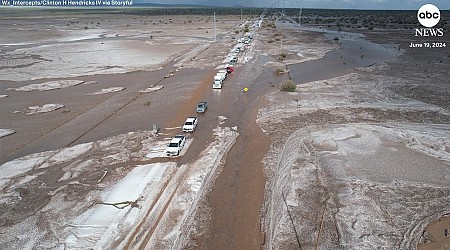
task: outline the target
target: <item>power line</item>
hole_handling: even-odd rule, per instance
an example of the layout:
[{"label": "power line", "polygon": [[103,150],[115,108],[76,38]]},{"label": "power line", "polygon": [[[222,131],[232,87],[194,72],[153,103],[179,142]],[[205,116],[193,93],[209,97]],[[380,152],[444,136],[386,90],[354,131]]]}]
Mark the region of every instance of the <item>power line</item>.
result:
[{"label": "power line", "polygon": [[297,230],[296,230],[294,222],[288,206],[286,201],[284,193],[282,191],[282,197],[286,206],[288,214],[290,218],[294,231],[298,245],[300,250],[302,250],[300,240],[298,236]]}]

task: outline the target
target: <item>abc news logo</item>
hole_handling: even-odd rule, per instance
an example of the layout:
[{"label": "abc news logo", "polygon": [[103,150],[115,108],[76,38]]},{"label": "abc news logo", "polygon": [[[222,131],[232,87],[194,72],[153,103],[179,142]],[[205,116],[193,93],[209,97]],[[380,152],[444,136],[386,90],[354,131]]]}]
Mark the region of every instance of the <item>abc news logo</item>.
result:
[{"label": "abc news logo", "polygon": [[430,36],[436,37],[436,36],[440,37],[444,35],[443,28],[432,28],[439,23],[440,19],[440,11],[435,5],[431,4],[425,4],[418,10],[417,15],[418,20],[422,26],[427,27],[425,28],[416,29],[415,34],[415,36],[429,37]]}]

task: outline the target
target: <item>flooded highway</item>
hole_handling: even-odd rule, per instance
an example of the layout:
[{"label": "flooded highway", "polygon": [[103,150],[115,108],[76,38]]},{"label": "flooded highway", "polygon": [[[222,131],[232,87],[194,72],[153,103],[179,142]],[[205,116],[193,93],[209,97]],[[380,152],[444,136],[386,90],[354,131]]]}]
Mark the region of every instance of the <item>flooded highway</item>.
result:
[{"label": "flooded highway", "polygon": [[[298,174],[299,166],[285,164],[286,169],[274,171],[267,165],[282,160],[276,153],[283,151],[285,159],[295,156],[288,150],[284,151],[285,144],[300,152],[305,142],[306,158],[298,158],[299,162],[313,164],[311,148],[337,150],[338,146],[331,141],[337,133],[346,142],[339,142],[349,150],[355,148],[353,144],[376,134],[381,139],[384,132],[357,132],[365,135],[362,139],[347,122],[381,122],[384,118],[376,111],[379,100],[384,101],[399,113],[402,108],[414,109],[410,101],[383,99],[384,89],[373,100],[363,95],[377,90],[368,81],[391,79],[361,71],[358,67],[368,67],[397,58],[404,52],[395,44],[377,45],[356,34],[315,29],[306,31],[301,27],[270,20],[274,28],[264,27],[244,52],[240,52],[238,62],[225,81],[221,90],[212,89],[215,74],[232,48],[237,39],[231,37],[239,22],[227,28],[214,43],[197,34],[173,35],[178,38],[200,39],[201,43],[173,57],[159,68],[122,73],[69,77],[61,80],[81,80],[83,84],[49,91],[21,92],[9,89],[49,81],[45,79],[25,81],[2,81],[0,87],[9,95],[2,105],[2,126],[14,129],[16,133],[2,138],[0,164],[5,163],[5,169],[21,165],[10,161],[20,158],[33,176],[24,181],[20,179],[29,175],[20,173],[13,178],[8,171],[2,183],[9,191],[7,199],[17,199],[15,206],[4,205],[4,209],[14,215],[16,207],[23,209],[19,215],[25,218],[33,211],[33,216],[53,200],[72,199],[85,207],[71,212],[77,216],[93,207],[115,204],[104,198],[116,198],[99,192],[130,190],[122,188],[136,182],[143,193],[134,193],[120,202],[130,206],[129,214],[144,213],[130,235],[124,233],[117,237],[113,247],[148,249],[154,247],[165,250],[168,246],[201,249],[253,249],[270,248],[282,233],[289,234],[296,219],[312,223],[302,229],[309,230],[302,240],[308,242],[315,232],[316,215],[300,217],[311,208],[322,211],[321,192],[327,188],[333,193],[335,187],[348,184],[340,179],[326,176],[334,186],[323,187],[316,183],[307,188],[313,192],[295,193],[306,175]],[[176,157],[165,157],[164,152],[168,140],[179,134],[186,135],[186,144],[181,155]],[[33,116],[26,114],[27,106],[40,105],[44,103],[62,103],[65,107],[57,111]],[[80,235],[87,235],[85,243],[101,239],[84,232],[85,225],[70,222],[69,230],[65,221],[60,226],[67,235],[74,228],[80,228]],[[193,133],[183,133],[181,127],[186,119],[192,116],[198,117],[199,124]],[[362,153],[361,158],[350,158],[359,166],[365,164],[374,170],[379,157],[368,158]],[[298,85],[295,93],[280,93],[281,82],[292,79]],[[334,241],[338,234],[334,221],[328,222],[330,237],[323,241]],[[279,218],[286,219],[285,208],[297,211],[299,216],[286,223]],[[314,141],[321,136],[321,128],[328,132],[330,139],[323,145]],[[209,104],[205,113],[196,113],[196,105],[203,100]],[[122,88],[119,92],[96,95],[90,94],[110,88]],[[75,243],[74,234],[51,238],[63,242],[68,239]],[[153,44],[152,37],[141,36],[136,40],[146,44]],[[306,130],[293,139],[289,136],[304,128],[314,130],[313,136]],[[292,234],[287,240],[287,249],[297,245]],[[400,154],[378,150],[379,155],[396,157]],[[22,204],[27,202],[40,205],[28,210]],[[303,200],[295,200],[305,194],[318,196]],[[142,93],[143,89],[159,87],[155,92]],[[331,124],[345,127],[342,131],[337,128],[327,128]],[[381,107],[383,116],[389,113],[383,103]],[[263,125],[257,119],[269,114]],[[283,192],[292,189],[287,202]],[[388,149],[402,152],[399,145]],[[131,173],[131,177],[120,186],[121,181]],[[131,226],[124,223],[118,231]],[[60,152],[69,155],[69,160],[61,156]],[[311,206],[302,210],[302,202]],[[355,179],[360,172],[352,169]],[[324,82],[310,83],[329,79],[334,82]],[[284,73],[278,73],[279,68],[288,70]],[[40,196],[47,199],[36,203]],[[436,160],[436,170],[442,166]],[[319,173],[320,163],[313,174]],[[335,155],[324,150],[326,156]],[[366,102],[374,106],[365,107]],[[101,39],[109,38],[102,34]],[[311,141],[303,142],[304,137]]]}]

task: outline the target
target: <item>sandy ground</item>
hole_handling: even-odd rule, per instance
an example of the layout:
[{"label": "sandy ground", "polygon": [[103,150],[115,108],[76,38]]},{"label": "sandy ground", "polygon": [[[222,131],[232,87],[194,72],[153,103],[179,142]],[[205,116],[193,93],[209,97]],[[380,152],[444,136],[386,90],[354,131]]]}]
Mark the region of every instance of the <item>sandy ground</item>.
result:
[{"label": "sandy ground", "polygon": [[[201,51],[211,45],[213,39],[213,27],[211,17],[201,16],[138,16],[128,15],[124,16],[85,14],[69,14],[63,15],[58,15],[51,19],[51,15],[45,18],[7,17],[2,18],[1,32],[9,35],[0,37],[1,52],[0,57],[0,80],[17,81],[25,81],[38,79],[67,77],[128,72],[140,70],[154,70],[160,67],[169,60],[184,56],[188,51],[193,49]],[[224,36],[236,24],[236,20],[216,23],[218,35]],[[180,62],[188,62],[190,57]],[[199,43],[204,46],[198,48]]]},{"label": "sandy ground", "polygon": [[[318,61],[290,67],[292,79],[299,84],[295,93],[275,92],[267,96],[269,103],[259,113],[258,123],[270,138],[273,145],[264,160],[267,178],[265,204],[263,213],[266,236],[265,249],[368,249],[378,246],[390,248],[412,249],[428,244],[431,249],[444,249],[449,240],[443,236],[447,218],[439,219],[440,230],[426,228],[429,223],[449,213],[450,198],[450,156],[449,152],[450,136],[448,100],[444,101],[448,88],[446,84],[448,59],[442,56],[442,51],[435,51],[426,58],[420,57],[424,54],[407,51],[402,39],[397,45],[385,47],[369,46],[368,42],[353,40],[354,45],[347,43],[346,34],[338,41],[344,50],[337,50],[326,55],[321,65]],[[376,56],[369,56],[375,62],[357,62],[356,58],[361,53],[370,54],[371,48]],[[438,61],[432,66],[426,66],[423,73],[410,65],[426,65],[429,60]],[[326,73],[328,63],[343,69]],[[421,93],[423,87],[433,91],[435,97],[426,99],[430,92]],[[433,75],[422,74],[432,67]],[[392,33],[385,41],[395,40]],[[360,49],[365,51],[352,53],[353,49]],[[383,42],[383,38],[377,37],[378,42]],[[345,67],[349,64],[355,64],[350,68]],[[398,53],[387,52],[392,49]],[[436,234],[434,238],[427,235]],[[386,52],[389,57],[382,56]]]},{"label": "sandy ground", "polygon": [[[167,248],[179,244],[179,232],[189,229],[190,216],[196,209],[199,198],[214,176],[225,152],[233,145],[238,133],[228,128],[217,128],[214,135],[216,139],[200,156],[198,160],[190,164],[179,166],[171,157],[164,162],[151,160],[164,157],[164,150],[168,140],[147,131],[125,134],[95,142],[81,144],[55,151],[50,151],[32,154],[1,165],[2,211],[2,249],[47,248],[57,248],[84,249],[92,247],[101,248]],[[184,155],[192,142],[190,138],[180,156]],[[23,238],[16,235],[28,235]]]},{"label": "sandy ground", "polygon": [[[396,33],[386,33],[383,37],[345,33],[318,33],[316,27],[300,29],[292,24],[267,20],[255,32],[255,39],[238,57],[237,69],[225,80],[224,89],[213,91],[211,85],[213,76],[230,54],[239,36],[233,31],[243,28],[238,17],[218,17],[218,42],[213,42],[211,16],[151,16],[78,14],[60,16],[2,18],[2,31],[11,35],[0,37],[0,79],[1,109],[0,134],[1,138],[0,177],[2,218],[0,248],[11,249],[25,248],[214,249],[312,249],[370,248],[374,245],[393,248],[437,247],[446,243],[441,231],[446,228],[449,203],[450,127],[447,78],[448,59],[438,49],[424,58],[406,48],[408,38],[395,42]],[[195,132],[188,135],[188,142],[180,157],[163,157],[163,150],[171,136],[180,133],[180,126],[187,116],[195,115],[195,105],[200,101],[209,101],[208,112],[198,115],[200,122]],[[295,93],[278,92],[279,83],[290,78],[300,85]],[[414,64],[425,69],[422,73],[410,65]],[[246,24],[250,26],[258,17],[252,17]],[[381,46],[366,40],[389,43]]]}]

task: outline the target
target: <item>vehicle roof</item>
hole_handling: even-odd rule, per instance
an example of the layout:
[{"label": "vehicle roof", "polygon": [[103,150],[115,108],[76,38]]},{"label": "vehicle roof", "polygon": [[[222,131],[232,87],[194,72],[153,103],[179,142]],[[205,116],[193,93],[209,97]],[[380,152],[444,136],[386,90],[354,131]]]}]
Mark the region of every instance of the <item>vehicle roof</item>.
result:
[{"label": "vehicle roof", "polygon": [[192,122],[196,120],[198,118],[196,117],[188,117],[186,120],[186,122],[191,121]]},{"label": "vehicle roof", "polygon": [[202,101],[201,103],[200,101],[198,105],[203,105],[208,103],[206,101]]},{"label": "vehicle roof", "polygon": [[172,138],[170,142],[171,143],[179,143],[182,139],[183,138],[179,138],[175,137],[176,138]]}]

